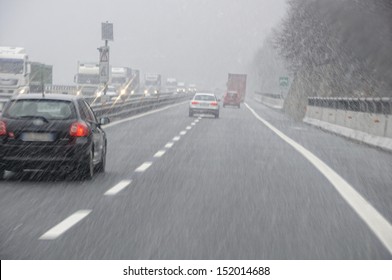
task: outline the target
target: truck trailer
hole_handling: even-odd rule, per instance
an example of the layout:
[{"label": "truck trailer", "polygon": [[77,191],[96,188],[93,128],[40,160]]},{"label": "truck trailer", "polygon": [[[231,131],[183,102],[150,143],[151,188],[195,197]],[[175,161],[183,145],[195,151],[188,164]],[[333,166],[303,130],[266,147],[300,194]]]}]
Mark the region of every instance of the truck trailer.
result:
[{"label": "truck trailer", "polygon": [[237,92],[241,102],[244,102],[246,93],[246,83],[247,75],[245,74],[235,74],[229,73],[228,76],[227,88],[227,92]]}]

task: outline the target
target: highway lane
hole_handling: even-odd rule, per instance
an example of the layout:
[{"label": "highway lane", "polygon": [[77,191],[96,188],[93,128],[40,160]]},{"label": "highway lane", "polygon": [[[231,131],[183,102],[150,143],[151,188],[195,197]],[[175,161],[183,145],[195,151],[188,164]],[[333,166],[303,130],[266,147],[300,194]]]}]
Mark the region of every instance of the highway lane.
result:
[{"label": "highway lane", "polygon": [[[1,181],[0,198],[0,258],[8,259],[212,259],[391,259],[390,254],[375,235],[331,185],[329,181],[302,156],[256,119],[248,109],[222,108],[220,119],[208,118],[187,118],[187,105],[180,105],[161,112],[108,128],[109,145],[107,173],[96,177],[90,182],[18,180]],[[249,100],[249,104],[257,113],[317,155],[353,185],[390,222],[391,189],[387,187],[392,177],[386,172],[391,165],[391,155],[293,121],[281,114]],[[38,240],[45,232],[78,210],[92,210],[82,221],[54,240]],[[126,179],[133,181],[115,196],[104,196],[107,190]],[[153,163],[143,173],[133,171],[145,162]],[[153,157],[159,151],[166,151],[161,157]],[[168,142],[174,143],[172,147],[165,148]]]}]

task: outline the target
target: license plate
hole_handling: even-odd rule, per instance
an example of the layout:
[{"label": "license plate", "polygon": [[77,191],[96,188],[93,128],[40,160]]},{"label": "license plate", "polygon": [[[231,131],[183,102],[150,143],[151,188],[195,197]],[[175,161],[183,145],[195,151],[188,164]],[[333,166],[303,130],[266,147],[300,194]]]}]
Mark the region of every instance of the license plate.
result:
[{"label": "license plate", "polygon": [[54,137],[52,133],[36,133],[30,132],[32,133],[23,133],[21,137],[22,141],[26,141],[31,142],[35,141],[40,142],[50,142],[54,141]]},{"label": "license plate", "polygon": [[200,106],[203,107],[208,107],[209,105],[209,103],[201,103]]}]

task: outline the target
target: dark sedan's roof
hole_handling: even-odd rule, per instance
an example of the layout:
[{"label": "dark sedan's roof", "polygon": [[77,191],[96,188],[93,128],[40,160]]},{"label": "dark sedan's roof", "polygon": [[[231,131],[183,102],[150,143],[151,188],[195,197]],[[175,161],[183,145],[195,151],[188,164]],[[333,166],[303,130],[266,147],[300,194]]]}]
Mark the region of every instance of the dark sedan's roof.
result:
[{"label": "dark sedan's roof", "polygon": [[62,94],[46,93],[45,93],[44,97],[42,93],[28,93],[26,94],[20,94],[11,98],[11,100],[27,99],[31,99],[40,100],[38,99],[47,100],[56,100],[71,101],[76,100],[84,98],[79,96],[73,95]]}]

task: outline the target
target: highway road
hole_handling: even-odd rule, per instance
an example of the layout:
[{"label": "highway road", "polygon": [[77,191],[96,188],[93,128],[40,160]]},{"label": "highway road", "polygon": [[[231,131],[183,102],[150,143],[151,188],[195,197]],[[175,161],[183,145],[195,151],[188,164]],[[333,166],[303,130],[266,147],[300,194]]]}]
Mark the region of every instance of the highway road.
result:
[{"label": "highway road", "polygon": [[108,136],[107,172],[94,177],[91,181],[73,181],[66,178],[8,175],[7,180],[0,182],[0,259],[392,259],[392,154],[360,144],[293,120],[282,114],[250,99],[239,108],[221,108],[219,120],[208,116],[189,118],[187,102],[170,106],[117,123],[113,123],[105,128]]}]

